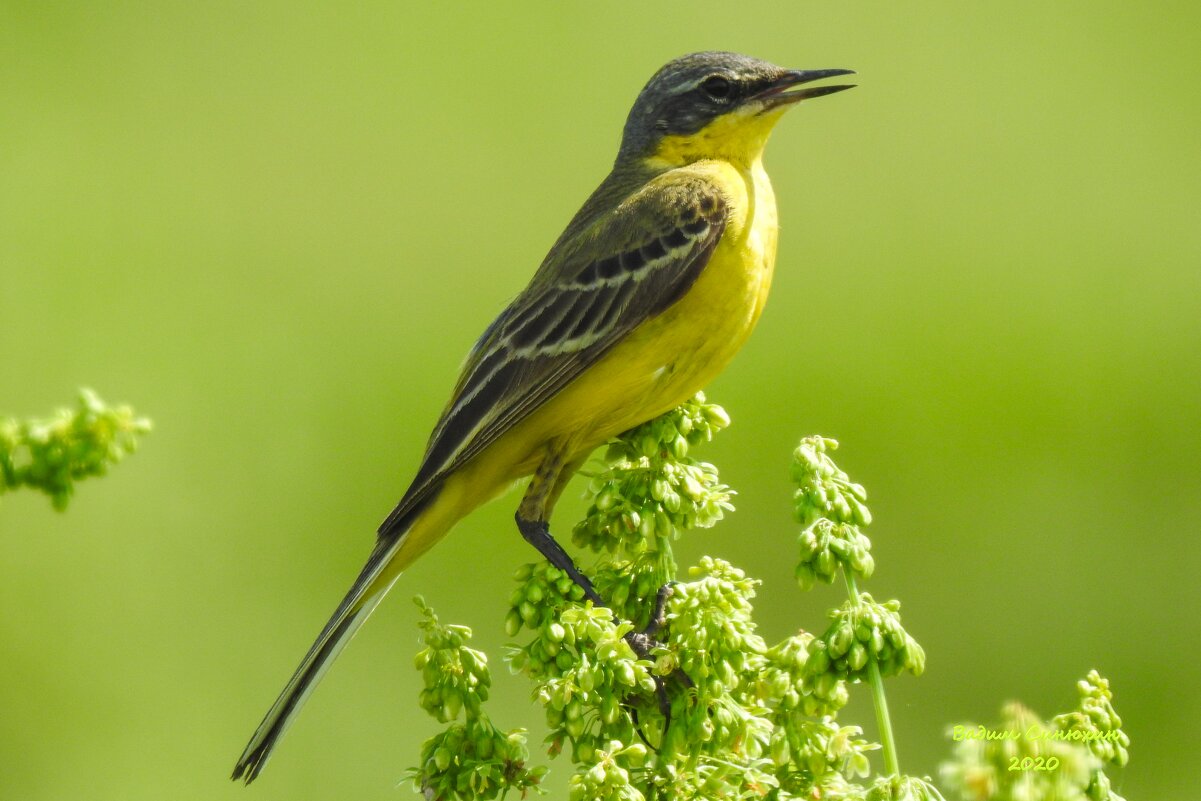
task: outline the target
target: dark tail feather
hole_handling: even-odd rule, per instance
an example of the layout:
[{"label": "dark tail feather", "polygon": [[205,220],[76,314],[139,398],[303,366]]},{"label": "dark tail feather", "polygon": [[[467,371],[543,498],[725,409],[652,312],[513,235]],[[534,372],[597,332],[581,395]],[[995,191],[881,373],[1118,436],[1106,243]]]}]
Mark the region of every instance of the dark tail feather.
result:
[{"label": "dark tail feather", "polygon": [[404,539],[403,535],[378,543],[356,581],[314,643],[280,695],[261,722],[236,764],[231,778],[248,784],[256,778],[269,758],[275,745],[297,714],[311,692],[334,660],[386,594],[388,587],[377,588],[371,595],[367,593]]}]

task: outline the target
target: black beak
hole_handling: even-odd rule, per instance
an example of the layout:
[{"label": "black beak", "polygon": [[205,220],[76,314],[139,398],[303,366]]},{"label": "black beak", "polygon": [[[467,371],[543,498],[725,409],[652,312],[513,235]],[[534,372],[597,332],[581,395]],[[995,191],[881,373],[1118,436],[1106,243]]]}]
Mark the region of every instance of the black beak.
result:
[{"label": "black beak", "polygon": [[788,71],[772,82],[763,90],[756,94],[753,98],[764,103],[764,110],[770,109],[802,100],[831,94],[852,88],[856,85],[851,84],[818,86],[794,91],[786,91],[793,87],[836,76],[854,74],[854,70],[842,69],[821,69],[819,70],[796,70]]}]

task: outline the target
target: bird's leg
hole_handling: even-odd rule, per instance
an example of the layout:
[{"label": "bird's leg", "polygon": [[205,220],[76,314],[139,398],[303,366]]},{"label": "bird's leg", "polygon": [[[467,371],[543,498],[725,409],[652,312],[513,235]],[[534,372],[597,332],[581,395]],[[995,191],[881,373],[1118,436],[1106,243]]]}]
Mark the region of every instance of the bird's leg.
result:
[{"label": "bird's leg", "polygon": [[[583,590],[585,597],[598,607],[610,607],[596,591],[591,582],[578,568],[570,556],[549,532],[549,517],[554,505],[568,482],[582,463],[583,459],[568,461],[565,457],[566,448],[552,444],[532,478],[515,517],[518,528],[524,538],[531,544],[553,565],[562,570]],[[666,621],[666,605],[673,592],[674,583],[668,583],[658,590],[650,619],[645,630],[628,632],[624,638],[639,659],[646,659],[659,643],[654,638]],[[671,722],[670,700],[663,677],[654,675],[655,693],[659,709],[664,718],[664,736]],[[691,687],[693,682],[678,667],[673,675],[678,675],[686,686]],[[645,738],[639,728],[639,736]]]},{"label": "bird's leg", "polygon": [[585,597],[597,606],[607,606],[596,592],[589,579],[583,575],[569,555],[549,532],[549,517],[555,503],[582,460],[577,460],[568,466],[564,457],[564,449],[552,445],[547,454],[533,476],[516,514],[516,524],[524,539],[532,545],[554,566],[562,570],[584,591]]},{"label": "bird's leg", "polygon": [[585,597],[596,606],[607,606],[595,590],[589,579],[582,574],[571,558],[551,535],[546,521],[524,519],[520,510],[516,517],[517,526],[523,537],[532,545],[554,566],[565,572],[584,592]]},{"label": "bird's leg", "polygon": [[[588,578],[582,574],[572,559],[549,532],[549,519],[551,511],[569,480],[583,462],[583,458],[568,460],[566,443],[552,443],[532,478],[516,514],[517,526],[523,537],[539,551],[551,564],[565,572],[584,592],[586,598],[596,606],[609,607],[599,595]],[[671,592],[671,585],[667,585],[657,594],[655,610],[646,631],[628,633],[625,638],[639,658],[646,658],[657,644],[652,636],[662,625],[665,615],[665,604]]]}]

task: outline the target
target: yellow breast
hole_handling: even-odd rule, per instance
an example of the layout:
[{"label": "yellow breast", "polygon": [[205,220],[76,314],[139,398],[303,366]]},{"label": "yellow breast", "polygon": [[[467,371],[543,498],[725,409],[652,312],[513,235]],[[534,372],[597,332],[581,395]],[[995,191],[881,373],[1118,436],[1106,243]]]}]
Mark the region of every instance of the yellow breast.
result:
[{"label": "yellow breast", "polygon": [[770,286],[776,255],[778,224],[774,192],[761,160],[768,138],[782,111],[763,113],[730,113],[692,135],[665,137],[650,162],[660,167],[694,172],[722,189],[729,211],[726,229],[706,268],[690,292],[668,311],[643,326],[631,340],[660,343],[662,349],[679,355],[665,367],[661,380],[649,387],[655,407],[665,412],[711,381],[743,345],[763,309]]},{"label": "yellow breast", "polygon": [[767,297],[776,255],[777,219],[774,193],[760,159],[762,141],[751,159],[700,159],[676,166],[718,186],[727,204],[726,228],[706,266],[687,294],[664,312],[640,325],[583,375],[546,402],[539,412],[521,423],[460,472],[492,476],[496,484],[530,474],[543,457],[547,442],[570,442],[572,452],[581,456],[613,437],[682,403],[714,379],[743,345],[760,316]]},{"label": "yellow breast", "polygon": [[569,434],[579,440],[581,449],[588,449],[685,401],[717,376],[746,341],[764,306],[775,260],[777,233],[775,198],[769,180],[758,160],[743,169],[725,160],[704,160],[682,167],[717,185],[725,196],[728,212],[726,228],[709,261],[688,293],[672,307],[641,325],[590,370],[586,381],[577,381],[548,403],[552,416],[573,422],[589,421],[589,429]]},{"label": "yellow breast", "polygon": [[742,169],[726,161],[700,161],[687,168],[705,176],[723,190],[730,211],[726,229],[709,262],[688,294],[663,314],[648,322],[631,337],[630,347],[656,351],[660,356],[662,374],[646,389],[653,398],[650,404],[664,411],[678,404],[714,379],[745,342],[761,314],[770,286],[775,259],[778,227],[774,192],[759,160]]}]

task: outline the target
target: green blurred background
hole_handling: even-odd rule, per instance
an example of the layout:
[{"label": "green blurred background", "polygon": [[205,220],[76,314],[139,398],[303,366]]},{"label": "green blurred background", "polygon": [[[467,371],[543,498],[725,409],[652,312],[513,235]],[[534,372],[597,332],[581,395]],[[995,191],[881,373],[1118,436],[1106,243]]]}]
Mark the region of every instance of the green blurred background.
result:
[{"label": "green blurred background", "polygon": [[[735,423],[706,453],[740,492],[736,514],[681,545],[683,560],[721,554],[763,580],[759,609],[768,638],[822,625],[840,590],[796,591],[787,463],[798,436],[819,432],[841,439],[840,463],[871,491],[878,570],[867,589],[903,600],[906,624],[929,652],[928,675],[889,683],[904,769],[931,773],[948,750],[947,723],[994,720],[1001,701],[1018,696],[1047,716],[1074,704],[1073,682],[1094,665],[1110,677],[1135,748],[1121,788],[1131,800],[1182,797],[1184,766],[1196,759],[1201,495],[1201,172],[1195,3],[978,3],[912,4],[754,2],[572,5],[0,3],[0,413],[35,416],[70,401],[80,383],[152,416],[158,426],[143,451],[104,480],[83,485],[65,516],[31,493],[6,496],[0,506],[0,799],[396,799],[412,793],[395,785],[436,725],[417,710],[413,593],[423,592],[446,618],[472,625],[497,664],[495,716],[501,726],[541,725],[525,684],[499,666],[511,570],[533,556],[512,527],[513,495],[477,512],[413,569],[327,679],[259,782],[248,791],[226,780],[238,752],[358,568],[379,522],[403,490],[469,344],[523,282],[613,158],[625,112],[650,73],[671,57],[701,48],[736,49],[794,67],[854,67],[862,88],[810,104],[785,118],[768,151],[783,227],[774,294],[755,338],[711,390]],[[556,518],[563,533],[582,508],[574,490]],[[846,716],[876,731],[860,691]],[[561,791],[568,767],[556,762],[551,787]]]}]

